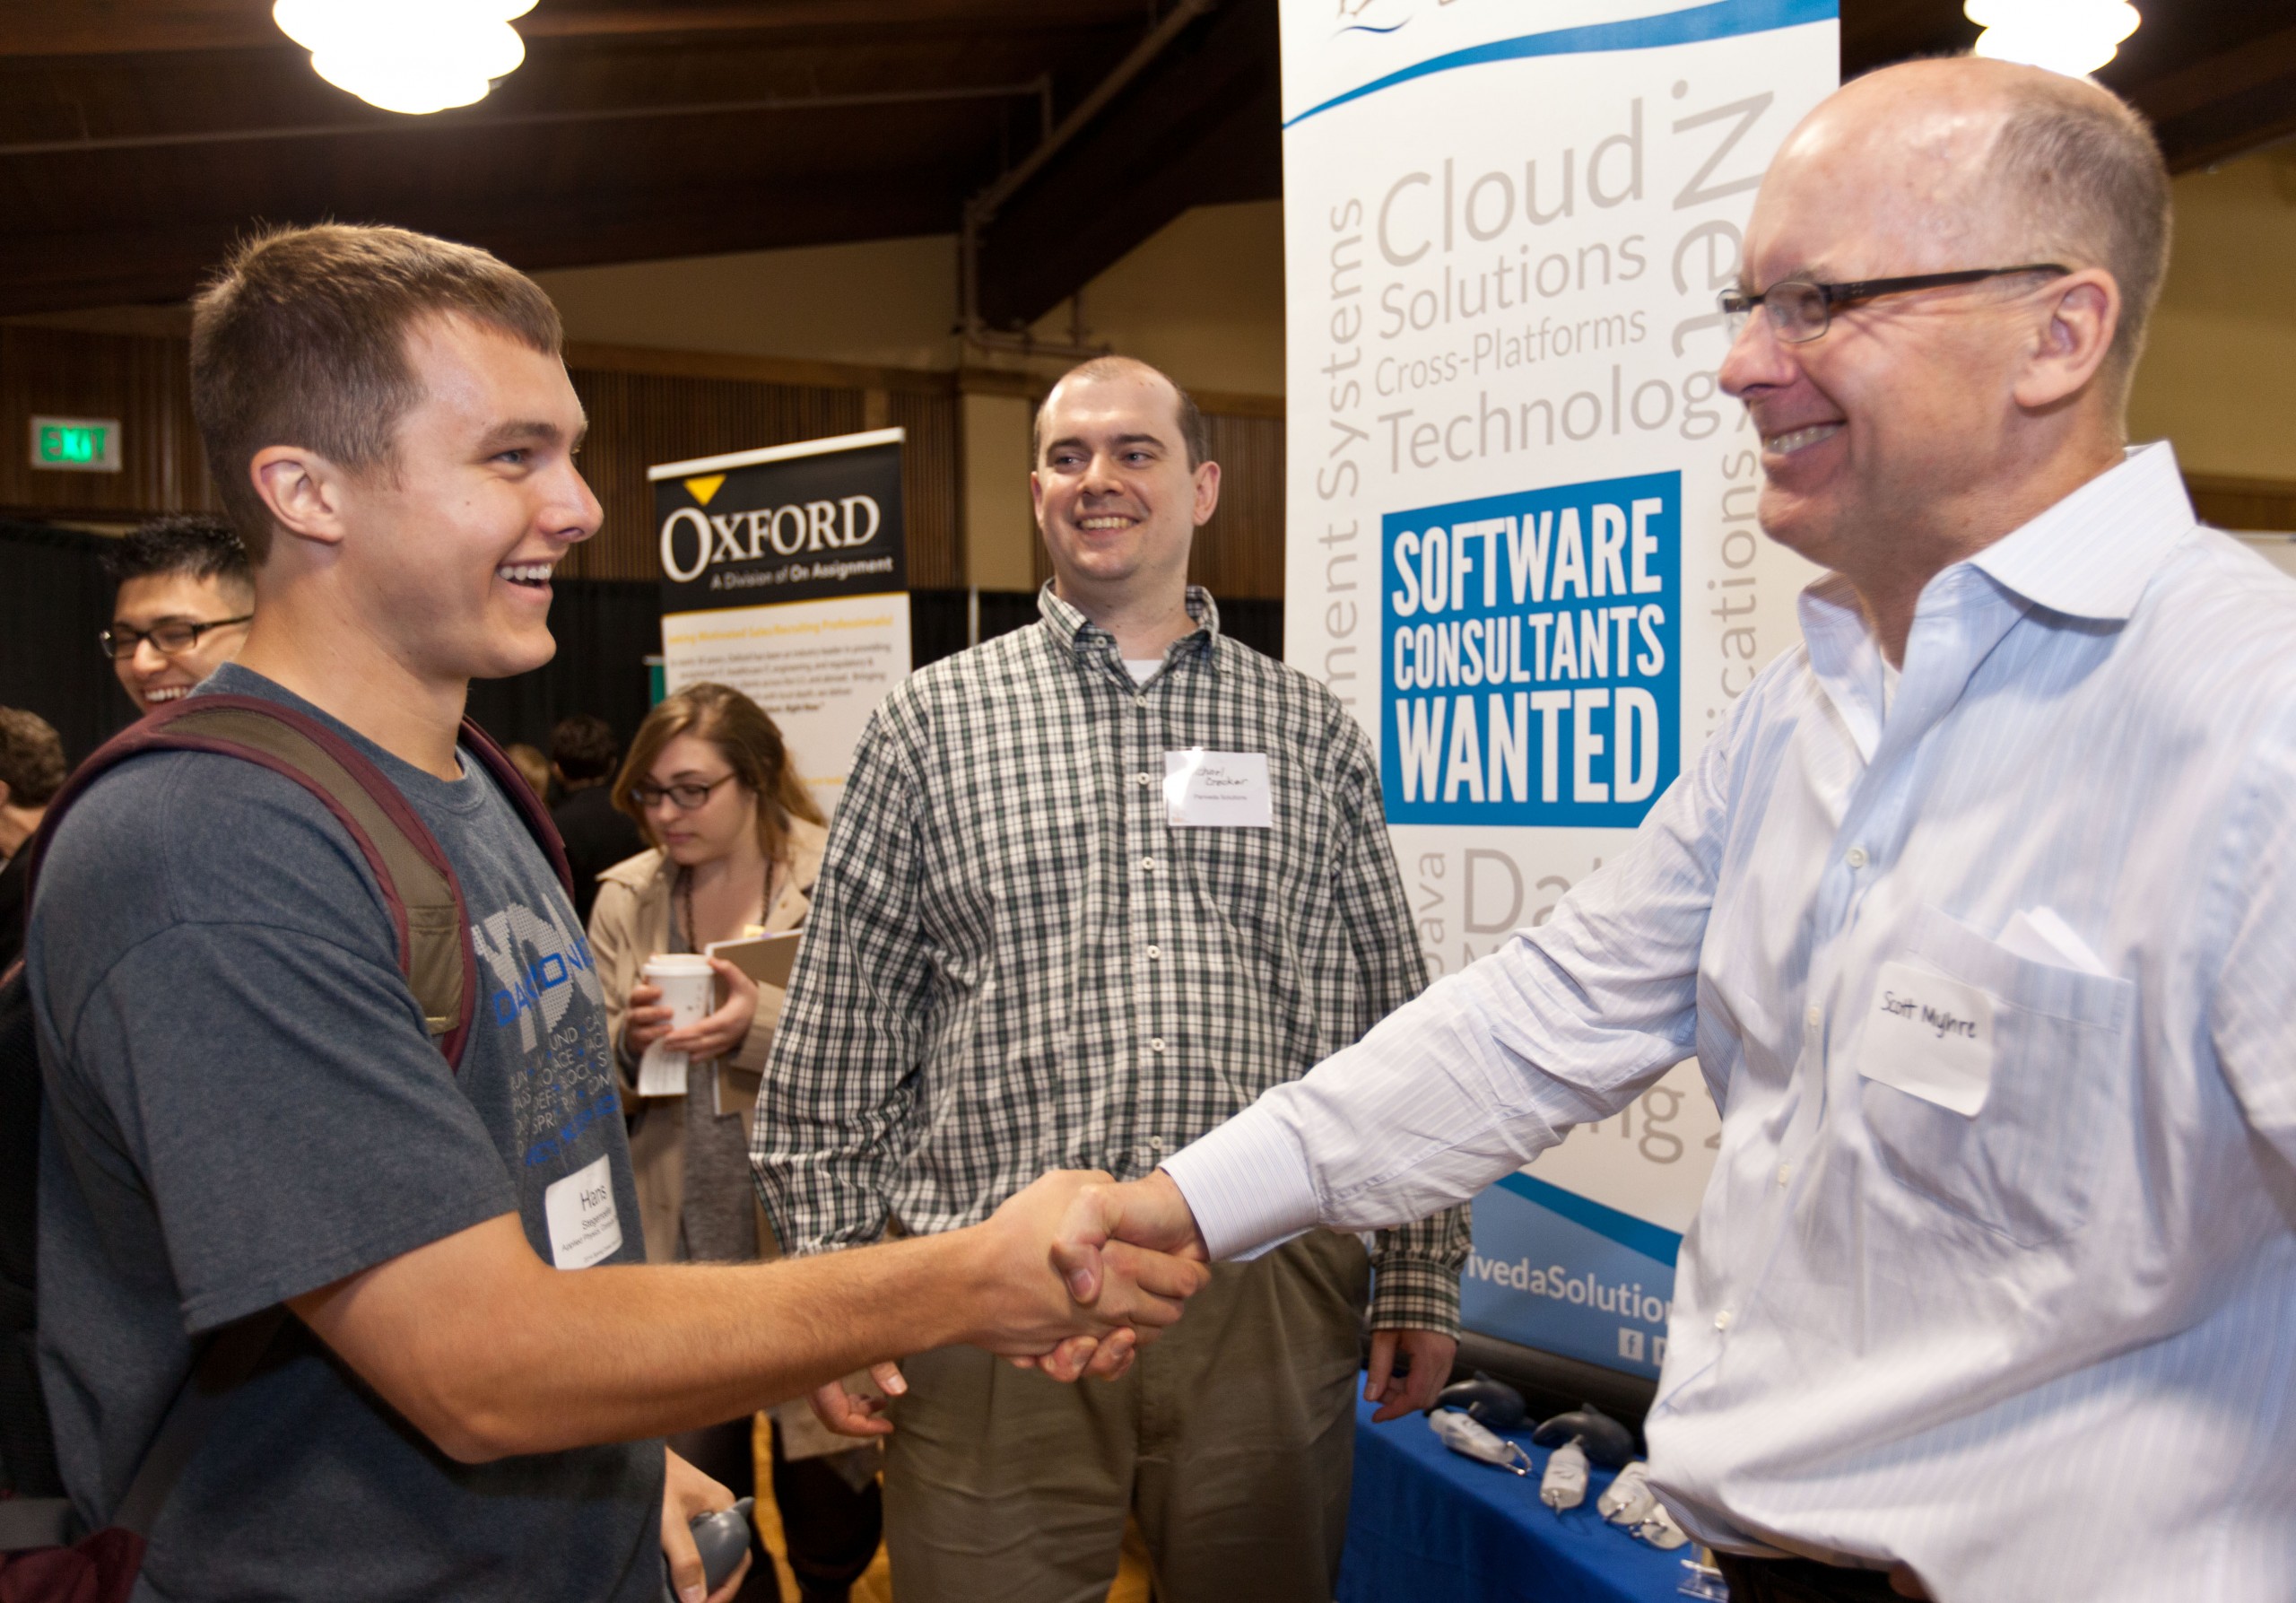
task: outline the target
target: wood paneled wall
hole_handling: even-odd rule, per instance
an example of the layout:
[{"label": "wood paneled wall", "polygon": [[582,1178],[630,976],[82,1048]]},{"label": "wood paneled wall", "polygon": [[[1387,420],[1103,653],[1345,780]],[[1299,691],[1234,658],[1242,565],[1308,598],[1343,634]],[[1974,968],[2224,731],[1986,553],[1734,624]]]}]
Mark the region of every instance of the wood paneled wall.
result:
[{"label": "wood paneled wall", "polygon": [[577,549],[564,570],[578,579],[644,579],[659,577],[657,545],[647,466],[656,464],[858,431],[863,426],[863,393],[857,389],[574,369],[570,374],[588,415],[590,431],[580,457],[582,469],[606,512],[600,534]]},{"label": "wood paneled wall", "polygon": [[2187,486],[2201,521],[2231,530],[2296,533],[2296,484],[2286,481],[2196,474],[2186,475]]},{"label": "wood paneled wall", "polygon": [[[570,373],[591,420],[580,465],[606,511],[600,535],[577,550],[563,570],[569,578],[648,580],[657,576],[648,465],[892,424],[907,431],[904,478],[912,588],[953,589],[966,586],[960,514],[961,410],[953,374],[577,344],[569,346]],[[123,524],[166,511],[219,509],[189,410],[187,341],[182,337],[0,324],[0,515]],[[1223,598],[1280,599],[1283,585],[1284,431],[1280,404],[1264,397],[1203,396],[1211,447],[1224,473],[1220,510],[1197,539],[1190,575]],[[124,427],[126,470],[117,475],[54,473],[30,469],[28,420],[34,413],[119,417]]]},{"label": "wood paneled wall", "polygon": [[1218,598],[1280,599],[1284,594],[1286,494],[1285,466],[1285,423],[1281,416],[1245,416],[1206,411],[1205,421],[1211,458],[1222,467],[1222,498],[1213,518],[1198,533],[1191,553],[1190,578]]},{"label": "wood paneled wall", "polygon": [[[219,510],[189,407],[187,339],[0,325],[0,509],[20,516],[124,523],[161,511]],[[119,473],[57,472],[30,466],[30,420],[34,414],[117,418],[121,425],[123,467]]]}]

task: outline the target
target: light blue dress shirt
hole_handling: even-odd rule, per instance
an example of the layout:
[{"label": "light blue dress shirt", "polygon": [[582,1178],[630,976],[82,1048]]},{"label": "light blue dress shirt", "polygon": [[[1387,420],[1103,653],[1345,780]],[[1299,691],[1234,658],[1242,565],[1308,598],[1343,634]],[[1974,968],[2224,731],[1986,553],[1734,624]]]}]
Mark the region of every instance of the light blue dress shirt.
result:
[{"label": "light blue dress shirt", "polygon": [[2296,584],[2194,517],[2167,445],[2149,446],[1924,589],[1895,694],[1884,701],[1883,660],[1845,582],[1825,578],[1801,598],[1804,645],[1768,668],[1620,858],[1498,953],[1433,988],[1366,1037],[1168,1162],[1217,1257],[1244,1252],[1316,1224],[1360,1230],[1425,1215],[1527,1161],[1576,1123],[1606,1118],[1692,1050],[1725,1117],[1718,1163],[1681,1257],[1670,1343],[1648,1427],[1655,1483],[1695,1536],[1726,1546],[1914,1567],[1940,1600],[2282,1600],[2296,1597]]}]

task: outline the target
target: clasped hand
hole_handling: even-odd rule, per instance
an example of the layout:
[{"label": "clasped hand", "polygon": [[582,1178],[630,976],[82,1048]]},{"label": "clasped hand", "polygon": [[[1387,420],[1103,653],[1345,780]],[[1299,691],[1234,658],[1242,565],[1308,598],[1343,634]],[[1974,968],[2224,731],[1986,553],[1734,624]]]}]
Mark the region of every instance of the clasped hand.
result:
[{"label": "clasped hand", "polygon": [[681,1030],[672,1030],[673,1010],[661,1005],[661,988],[642,980],[631,989],[623,1028],[624,1050],[634,1059],[657,1041],[668,1050],[686,1052],[691,1059],[704,1061],[731,1055],[744,1044],[754,1020],[760,999],[759,983],[734,963],[711,956],[708,961],[725,990],[726,999],[706,1017]]},{"label": "clasped hand", "polygon": [[[1111,1381],[1129,1369],[1139,1347],[1180,1318],[1184,1302],[1208,1281],[1203,1244],[1177,1188],[1161,1175],[1124,1186],[1100,1171],[1049,1172],[1013,1197],[971,1233],[987,1302],[974,1344],[1067,1383],[1087,1376]],[[831,1430],[857,1438],[884,1435],[893,1429],[881,1398],[858,1395],[837,1381],[814,1391],[810,1400],[817,1417]],[[872,1365],[871,1377],[889,1398],[907,1389],[897,1365]],[[1169,1210],[1176,1201],[1185,1229],[1174,1225]]]}]

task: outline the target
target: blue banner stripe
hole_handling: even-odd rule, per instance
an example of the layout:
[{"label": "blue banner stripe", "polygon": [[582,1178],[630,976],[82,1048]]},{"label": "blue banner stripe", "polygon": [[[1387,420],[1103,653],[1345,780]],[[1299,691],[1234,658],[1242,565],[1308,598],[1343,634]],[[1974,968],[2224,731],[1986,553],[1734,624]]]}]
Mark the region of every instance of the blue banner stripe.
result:
[{"label": "blue banner stripe", "polygon": [[1650,1259],[1671,1267],[1676,1264],[1682,1237],[1678,1233],[1518,1172],[1501,1178],[1496,1184],[1583,1227],[1602,1235]]},{"label": "blue banner stripe", "polygon": [[1493,42],[1445,54],[1402,69],[1322,102],[1284,122],[1287,129],[1326,110],[1412,79],[1472,65],[1536,57],[1645,48],[1700,41],[1836,20],[1839,11],[1837,0],[1716,0],[1710,4],[1653,16],[1575,27]]}]

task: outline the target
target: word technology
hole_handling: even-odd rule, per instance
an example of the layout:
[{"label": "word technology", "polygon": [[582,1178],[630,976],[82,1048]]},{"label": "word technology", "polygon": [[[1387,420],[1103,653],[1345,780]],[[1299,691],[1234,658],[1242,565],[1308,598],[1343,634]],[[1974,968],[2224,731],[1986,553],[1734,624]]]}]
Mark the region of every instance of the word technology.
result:
[{"label": "word technology", "polygon": [[1535,490],[1383,515],[1381,767],[1387,812],[1393,822],[1633,827],[1677,772],[1680,758],[1681,475],[1672,472]]}]

